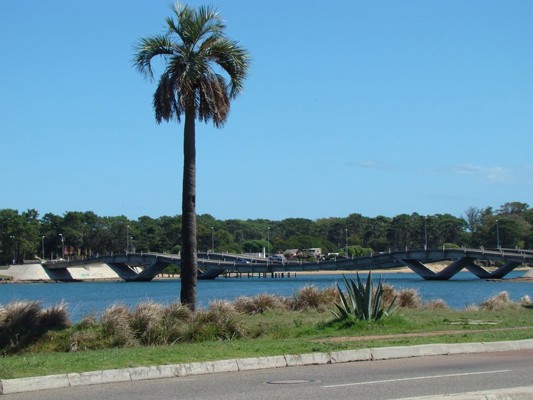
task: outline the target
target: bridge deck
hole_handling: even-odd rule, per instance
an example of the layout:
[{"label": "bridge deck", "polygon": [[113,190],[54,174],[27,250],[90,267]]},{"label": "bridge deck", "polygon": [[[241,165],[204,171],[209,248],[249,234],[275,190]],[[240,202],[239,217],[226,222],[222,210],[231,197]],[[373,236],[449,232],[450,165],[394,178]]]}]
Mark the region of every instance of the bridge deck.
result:
[{"label": "bridge deck", "polygon": [[[477,249],[428,249],[426,250],[413,250],[374,254],[369,256],[353,258],[340,258],[315,262],[275,262],[260,258],[254,258],[237,255],[210,253],[198,253],[198,266],[207,276],[214,277],[223,272],[264,273],[310,271],[338,271],[379,270],[406,267],[428,280],[447,280],[464,268],[482,279],[493,278],[501,278],[519,266],[533,263],[533,252],[526,252],[507,250],[502,251]],[[146,253],[142,254],[132,253],[96,257],[83,260],[54,262],[43,264],[47,270],[64,270],[68,268],[100,263],[107,264],[123,279],[129,281],[146,281],[152,279],[169,265],[180,266],[181,260],[179,255]],[[443,271],[436,273],[429,269],[424,263],[451,261]],[[481,260],[495,262],[501,265],[495,271],[488,271],[476,262]]]}]

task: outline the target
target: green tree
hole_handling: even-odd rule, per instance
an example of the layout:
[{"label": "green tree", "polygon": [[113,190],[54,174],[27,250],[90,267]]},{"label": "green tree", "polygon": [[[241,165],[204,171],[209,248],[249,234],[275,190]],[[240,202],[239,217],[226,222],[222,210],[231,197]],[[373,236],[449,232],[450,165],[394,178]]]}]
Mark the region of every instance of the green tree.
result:
[{"label": "green tree", "polygon": [[[141,73],[153,80],[154,76],[152,65],[153,59],[161,58],[165,65],[165,69],[159,80],[153,99],[156,122],[169,121],[175,117],[179,123],[184,115],[184,159],[182,201],[182,241],[181,264],[181,302],[194,310],[196,302],[197,258],[196,218],[196,164],[195,119],[206,122],[212,120],[216,127],[221,127],[226,121],[230,108],[230,101],[241,92],[249,64],[249,55],[237,42],[227,39],[224,34],[225,25],[216,10],[209,7],[200,7],[196,9],[176,3],[173,9],[173,18],[167,18],[167,33],[141,39],[134,58],[134,64]],[[225,77],[217,72],[224,71],[229,79],[229,84]]]}]

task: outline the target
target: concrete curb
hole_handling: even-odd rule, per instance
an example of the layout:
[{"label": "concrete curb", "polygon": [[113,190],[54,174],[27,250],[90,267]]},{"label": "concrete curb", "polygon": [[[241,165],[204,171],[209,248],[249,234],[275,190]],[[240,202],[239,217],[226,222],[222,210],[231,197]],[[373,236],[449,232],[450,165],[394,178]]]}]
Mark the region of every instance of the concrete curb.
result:
[{"label": "concrete curb", "polygon": [[[84,386],[116,382],[124,382],[189,376],[225,372],[236,372],[240,371],[297,366],[393,359],[437,355],[462,354],[516,350],[533,350],[533,339],[524,340],[505,342],[488,342],[449,344],[433,344],[409,346],[338,351],[327,353],[314,353],[226,360],[146,367],[142,367],[64,374],[47,376],[0,380],[0,395],[7,394],[52,389]],[[507,397],[500,397],[503,391],[491,391],[495,395],[477,392],[459,395],[446,395],[445,398],[466,400],[489,399],[518,399],[533,398],[533,387],[528,387],[504,390]],[[436,399],[441,397],[421,397],[416,399]],[[508,397],[509,393],[513,393],[513,397]]]},{"label": "concrete curb", "polygon": [[500,389],[488,391],[480,391],[457,394],[444,394],[428,396],[404,398],[397,400],[440,400],[438,399],[462,400],[523,400],[532,399],[533,390],[533,386],[528,386],[526,387],[521,387],[504,389]]}]

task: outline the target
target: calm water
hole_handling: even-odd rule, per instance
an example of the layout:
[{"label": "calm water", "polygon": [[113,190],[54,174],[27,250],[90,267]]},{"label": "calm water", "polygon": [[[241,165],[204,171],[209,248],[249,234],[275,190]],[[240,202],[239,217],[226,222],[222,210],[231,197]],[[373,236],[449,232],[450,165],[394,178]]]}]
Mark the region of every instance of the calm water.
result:
[{"label": "calm water", "polygon": [[[119,302],[132,306],[147,300],[167,304],[179,298],[180,284],[179,280],[161,280],[150,282],[129,283],[123,282],[61,283],[38,283],[6,284],[0,285],[0,304],[5,304],[15,300],[38,300],[46,307],[63,301],[67,303],[72,318],[75,322],[87,314],[100,313],[111,304]],[[416,288],[424,301],[439,298],[444,299],[450,307],[459,309],[471,304],[478,304],[483,300],[505,290],[513,300],[517,301],[526,294],[533,298],[533,282],[497,281],[483,281],[466,272],[461,272],[449,281],[424,281],[418,275],[410,273],[390,274],[383,274],[385,282],[392,285],[398,290],[404,288]],[[220,278],[210,281],[198,281],[197,297],[200,306],[206,306],[211,300],[222,299],[231,300],[241,295],[252,296],[261,293],[271,293],[285,296],[289,296],[303,286],[312,285],[321,288],[329,287],[342,282],[342,275],[298,275],[289,279],[237,278],[228,279]],[[521,276],[524,272],[512,272],[507,278]]]}]

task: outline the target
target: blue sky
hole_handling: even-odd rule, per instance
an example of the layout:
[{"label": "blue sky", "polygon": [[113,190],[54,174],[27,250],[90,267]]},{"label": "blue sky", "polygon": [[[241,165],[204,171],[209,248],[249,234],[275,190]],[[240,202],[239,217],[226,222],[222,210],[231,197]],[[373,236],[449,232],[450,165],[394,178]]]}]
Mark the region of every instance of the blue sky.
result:
[{"label": "blue sky", "polygon": [[[461,215],[468,207],[497,207],[508,201],[532,203],[533,191],[533,51],[533,1],[452,0],[356,1],[273,0],[268,2],[221,0],[208,3],[217,7],[228,26],[227,34],[251,52],[252,64],[243,94],[235,101],[227,124],[221,130],[202,123],[197,125],[197,212],[224,219],[305,217],[311,219],[360,213],[368,217],[406,213]],[[0,9],[0,84],[1,184],[0,208],[36,209],[40,212],[93,211],[100,215],[152,216],[181,214],[182,124],[156,124],[150,101],[155,87],[132,68],[133,47],[140,37],[163,32],[165,18],[170,15],[168,0],[31,0],[2,2]],[[194,6],[207,3],[193,0],[187,3]]]}]

